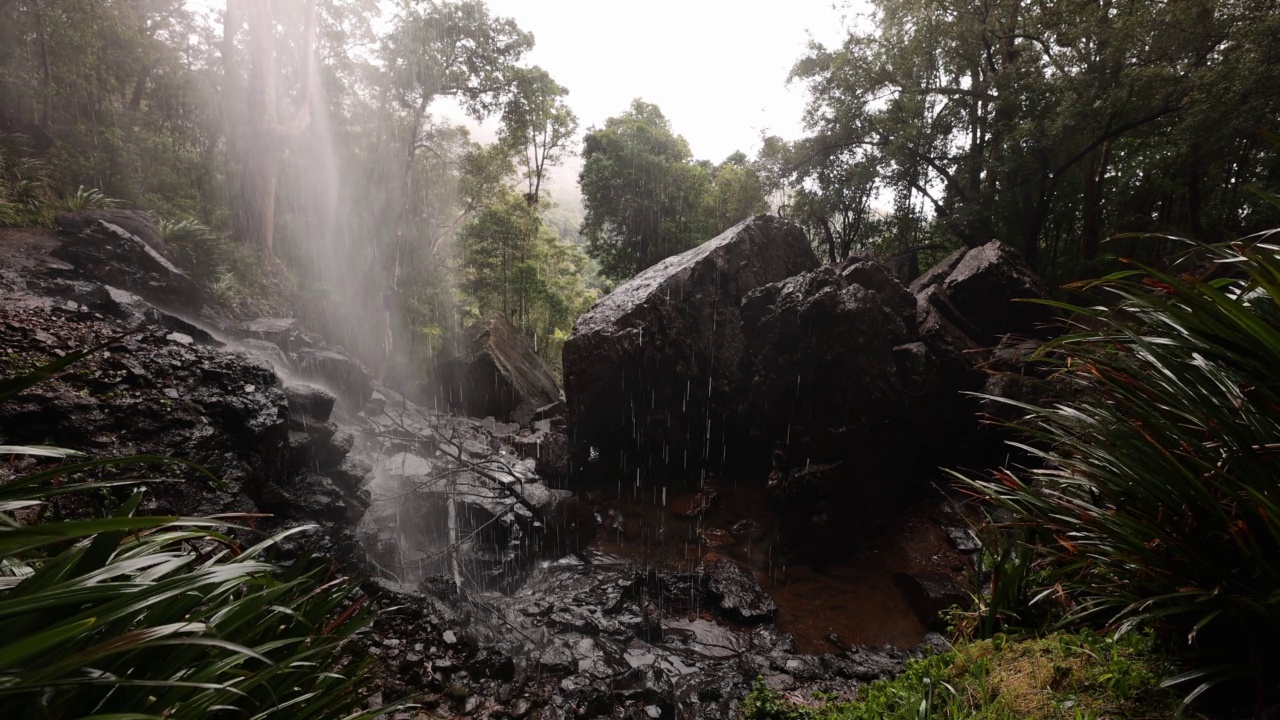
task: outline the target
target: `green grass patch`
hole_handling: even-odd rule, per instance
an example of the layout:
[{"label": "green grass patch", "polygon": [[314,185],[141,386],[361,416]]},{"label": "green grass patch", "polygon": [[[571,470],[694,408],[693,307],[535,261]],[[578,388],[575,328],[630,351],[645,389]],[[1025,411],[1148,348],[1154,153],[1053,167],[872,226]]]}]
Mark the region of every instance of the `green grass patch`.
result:
[{"label": "green grass patch", "polygon": [[864,686],[857,701],[806,705],[797,698],[780,695],[759,682],[742,705],[743,717],[752,720],[924,720],[928,718],[988,720],[1130,720],[1175,717],[1179,703],[1176,696],[1159,685],[1173,671],[1147,634],[1132,633],[1117,640],[1083,631],[1077,634],[1059,633],[1032,639],[1011,639],[1002,635],[990,639],[963,643],[951,652],[912,661],[898,678]]}]

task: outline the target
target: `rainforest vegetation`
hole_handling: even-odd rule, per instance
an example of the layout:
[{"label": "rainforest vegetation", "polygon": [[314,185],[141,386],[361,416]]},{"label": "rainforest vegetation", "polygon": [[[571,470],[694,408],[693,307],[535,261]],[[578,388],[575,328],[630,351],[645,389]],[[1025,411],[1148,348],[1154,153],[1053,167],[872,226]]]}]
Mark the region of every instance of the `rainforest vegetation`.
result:
[{"label": "rainforest vegetation", "polygon": [[[172,259],[207,289],[230,320],[293,316],[361,359],[381,383],[411,385],[479,319],[503,314],[556,373],[575,320],[617,285],[759,213],[774,212],[798,224],[823,263],[873,256],[909,281],[941,256],[998,239],[1012,246],[1057,290],[1064,327],[1035,357],[1045,370],[1043,402],[1014,403],[1020,467],[954,473],[954,483],[989,509],[972,607],[950,614],[954,651],[914,663],[898,681],[873,685],[857,700],[818,706],[759,687],[743,706],[748,717],[1171,717],[1176,713],[1275,718],[1280,698],[1280,476],[1276,466],[1280,414],[1274,370],[1280,366],[1280,145],[1280,8],[1274,0],[871,0],[836,45],[812,42],[789,74],[807,98],[802,136],[762,135],[758,148],[701,159],[658,105],[639,97],[599,124],[583,127],[570,89],[529,60],[536,37],[480,0],[225,0],[0,0],[0,228],[52,228],[60,211],[113,207],[139,208],[157,220]],[[353,583],[306,562],[284,568],[259,559],[276,540],[241,548],[210,520],[135,517],[140,500],[128,494],[102,519],[32,516],[51,495],[104,492],[101,482],[50,483],[75,466],[0,486],[0,626],[0,701],[41,708],[22,717],[196,717],[239,703],[267,717],[343,717],[369,694],[367,663],[345,642],[371,621]],[[82,614],[47,611],[20,632],[12,619],[38,603],[73,604]],[[76,461],[71,451],[1,445],[4,455]],[[1054,685],[1053,706],[1019,695],[1028,676]],[[72,363],[68,361],[0,387],[0,401]],[[108,695],[70,688],[90,665]],[[576,168],[576,187],[556,172]]]}]

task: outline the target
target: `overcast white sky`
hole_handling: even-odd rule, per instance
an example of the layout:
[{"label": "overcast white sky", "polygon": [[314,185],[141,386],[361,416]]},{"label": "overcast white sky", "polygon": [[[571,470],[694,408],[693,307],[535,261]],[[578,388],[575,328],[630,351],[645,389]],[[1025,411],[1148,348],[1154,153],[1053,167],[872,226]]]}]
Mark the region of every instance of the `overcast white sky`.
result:
[{"label": "overcast white sky", "polygon": [[[675,131],[689,141],[694,157],[719,162],[737,149],[753,155],[764,131],[793,140],[802,133],[801,117],[805,100],[803,88],[785,84],[791,67],[805,52],[810,37],[829,46],[841,42],[853,14],[866,11],[866,0],[487,0],[493,15],[514,18],[519,26],[535,35],[536,44],[526,61],[539,65],[570,90],[569,101],[584,131],[625,110],[635,97],[659,105]],[[578,165],[572,160],[553,172],[553,192],[572,188]],[[187,0],[211,12],[225,7],[225,0]],[[491,140],[497,124],[492,121],[475,133],[479,141]],[[435,112],[466,120],[442,105]]]},{"label": "overcast white sky", "polygon": [[570,90],[569,102],[585,129],[623,111],[636,96],[660,106],[675,130],[689,141],[696,158],[718,161],[738,149],[754,154],[762,130],[793,139],[800,134],[804,95],[801,87],[787,88],[785,81],[793,63],[804,53],[809,33],[819,41],[830,45],[842,41],[847,0],[488,0],[492,13],[514,18],[521,27],[535,34],[536,45],[528,60],[543,67]]}]

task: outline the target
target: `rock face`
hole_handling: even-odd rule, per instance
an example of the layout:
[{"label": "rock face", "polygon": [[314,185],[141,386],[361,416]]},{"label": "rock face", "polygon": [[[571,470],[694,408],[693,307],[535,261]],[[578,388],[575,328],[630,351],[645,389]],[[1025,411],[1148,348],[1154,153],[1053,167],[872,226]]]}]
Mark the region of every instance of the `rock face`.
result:
[{"label": "rock face", "polygon": [[951,255],[907,288],[886,267],[863,257],[819,268],[798,230],[775,218],[761,216],[707,244],[650,269],[603,300],[580,321],[564,352],[571,438],[598,447],[609,464],[619,458],[625,475],[652,471],[655,466],[699,469],[744,459],[762,475],[772,459],[769,487],[789,547],[807,557],[839,554],[850,547],[850,540],[873,533],[903,499],[937,477],[938,466],[980,462],[979,403],[963,393],[984,388],[983,363],[1006,334],[1033,334],[1051,316],[1039,306],[1014,300],[1048,296],[1043,284],[1012,249],[995,242]]},{"label": "rock face", "polygon": [[702,245],[649,268],[611,293],[578,320],[564,348],[565,388],[569,416],[578,445],[626,446],[634,462],[676,468],[696,467],[704,458],[721,457],[726,419],[733,407],[745,345],[739,308],[743,298],[753,290],[819,266],[801,228],[774,216],[759,216],[743,222]]},{"label": "rock face", "polygon": [[[875,277],[896,294],[884,294],[850,281],[844,271],[849,267],[829,266],[754,290],[742,302],[743,331],[748,349],[743,380],[740,411],[755,435],[779,444],[794,463],[841,458],[851,443],[882,442],[880,435],[892,434],[915,408],[902,401],[911,389],[894,348],[913,341],[914,302],[902,304],[897,294],[907,295],[906,290],[877,265]],[[901,305],[896,313],[885,301],[891,297]]]},{"label": "rock face", "polygon": [[977,416],[983,406],[962,393],[1002,387],[988,382],[981,366],[991,357],[990,347],[1008,334],[1030,334],[1051,317],[1038,305],[1015,302],[1018,298],[1047,298],[1047,289],[1013,250],[997,242],[952,255],[906,289],[874,261],[855,259],[760,288],[743,299],[743,325],[749,350],[741,423],[776,451],[769,489],[792,549],[816,556],[838,553],[852,540],[875,531],[901,501],[936,476],[938,466],[988,462],[981,454],[993,445],[981,434]]},{"label": "rock face", "polygon": [[1017,301],[1026,298],[1039,299],[1048,297],[1048,289],[1014,249],[1000,242],[994,241],[968,251],[942,284],[947,297],[962,316],[969,319],[981,334],[979,339],[989,346],[1006,334],[1035,335],[1041,331],[1041,325],[1051,319],[1052,313],[1043,305]]},{"label": "rock face", "polygon": [[164,254],[166,249],[160,229],[150,216],[140,211],[128,209],[103,208],[60,213],[54,220],[60,229],[73,235],[77,235],[89,229],[100,221],[114,225],[139,239],[148,246],[159,253]]},{"label": "rock face", "polygon": [[98,282],[130,291],[153,303],[166,307],[179,307],[197,312],[204,304],[203,293],[193,280],[145,242],[116,225],[103,221],[96,221],[85,230],[70,238],[53,252],[54,256],[71,264],[82,274]]},{"label": "rock face", "polygon": [[556,403],[560,398],[560,390],[548,367],[536,353],[531,343],[501,314],[496,314],[468,329],[457,356],[438,365],[435,370],[435,382],[429,393],[438,407],[474,417],[492,416],[501,420],[528,425],[539,408]]}]

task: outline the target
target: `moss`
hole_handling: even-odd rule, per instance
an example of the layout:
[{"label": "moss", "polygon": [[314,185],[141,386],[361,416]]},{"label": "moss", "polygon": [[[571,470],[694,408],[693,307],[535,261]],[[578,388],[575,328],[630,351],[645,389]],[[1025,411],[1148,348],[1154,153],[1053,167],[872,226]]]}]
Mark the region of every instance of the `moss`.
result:
[{"label": "moss", "polygon": [[1011,639],[1004,637],[963,643],[951,652],[910,662],[901,676],[893,680],[873,683],[862,689],[858,701],[807,706],[782,697],[758,683],[743,705],[743,717],[753,720],[871,720],[876,719],[1073,720],[1115,720],[1174,717],[1178,700],[1160,687],[1160,680],[1171,673],[1171,668],[1154,647],[1149,636],[1133,634],[1118,641],[1084,632],[1077,634],[1058,633],[1039,638]]}]

